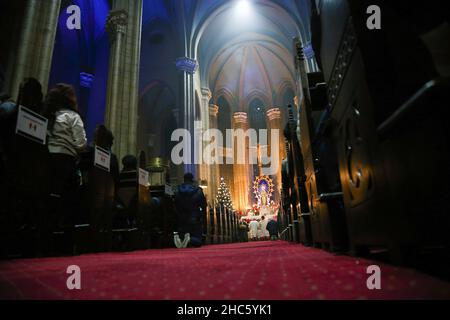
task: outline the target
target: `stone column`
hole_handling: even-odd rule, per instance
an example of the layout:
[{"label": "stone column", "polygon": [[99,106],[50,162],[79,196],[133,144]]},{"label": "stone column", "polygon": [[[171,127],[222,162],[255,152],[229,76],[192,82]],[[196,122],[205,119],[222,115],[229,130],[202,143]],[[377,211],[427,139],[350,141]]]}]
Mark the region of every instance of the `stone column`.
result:
[{"label": "stone column", "polygon": [[[201,113],[202,129],[202,133],[206,132],[209,129],[210,125],[209,106],[209,102],[212,96],[211,91],[207,88],[201,88]],[[213,166],[203,162],[204,161],[203,157],[203,153],[198,155],[202,158],[202,164],[200,167],[200,178],[205,180],[209,183],[206,191],[208,202],[212,202],[212,192],[213,190],[211,184],[211,167]],[[202,151],[207,146],[208,142],[202,142]]]},{"label": "stone column", "polygon": [[[210,165],[209,168],[209,181],[211,201],[214,202],[217,193],[219,180],[220,179],[219,174],[219,164],[215,164],[217,165]],[[209,128],[213,129],[217,129],[218,125],[218,116],[219,108],[218,106],[213,104],[209,104]]]},{"label": "stone column", "polygon": [[[280,191],[282,186],[281,175],[281,169],[282,161],[286,156],[286,152],[284,142],[282,124],[281,116],[281,112],[279,108],[275,107],[270,109],[267,111],[268,127],[268,139],[270,155],[276,154],[278,157],[278,166],[277,173],[274,177],[275,187],[276,191],[274,195],[273,200],[276,202],[280,201]],[[278,142],[278,149],[276,149],[272,146],[271,135],[272,130],[278,130],[279,137]]]},{"label": "stone column", "polygon": [[20,84],[25,77],[33,77],[40,81],[44,92],[47,91],[56,34],[61,4],[61,0],[44,1],[40,0],[27,0],[25,4],[25,13],[21,31],[19,38],[17,52],[11,52],[10,67],[8,70],[6,88],[13,98],[17,98]]},{"label": "stone column", "polygon": [[119,161],[127,154],[137,154],[137,122],[138,100],[138,91],[140,56],[141,35],[142,23],[142,0],[114,0],[112,9],[107,20],[107,30],[110,36],[112,46],[111,47],[108,84],[105,121],[106,125],[110,128],[115,137],[113,150],[117,154]]},{"label": "stone column", "polygon": [[194,163],[194,138],[195,104],[194,81],[193,76],[198,68],[198,64],[196,60],[186,57],[181,57],[176,60],[176,66],[180,75],[179,79],[180,83],[179,100],[181,104],[182,120],[183,127],[189,131],[191,135],[191,163],[185,165],[185,172],[192,172],[196,177],[197,173],[196,166]]},{"label": "stone column", "polygon": [[317,64],[314,51],[312,47],[312,45],[309,41],[303,48],[306,60],[306,64],[307,70],[305,70],[309,73],[314,72],[318,72],[320,71]]},{"label": "stone column", "polygon": [[294,98],[294,104],[293,109],[295,113],[294,116],[296,117],[297,121],[297,126],[296,130],[298,141],[302,141],[301,133],[301,129],[300,126],[301,126],[299,114],[299,106],[300,100],[298,95],[297,94]]},{"label": "stone column", "polygon": [[[249,194],[250,190],[249,181],[249,175],[250,167],[248,155],[249,150],[249,146],[247,140],[245,147],[245,164],[237,164],[237,142],[235,138],[233,142],[234,160],[235,162],[233,166],[233,186],[234,184],[233,193],[233,198],[234,208],[237,210],[245,210],[249,205]],[[242,129],[247,132],[249,126],[247,113],[243,112],[236,112],[233,116],[233,129]]]}]

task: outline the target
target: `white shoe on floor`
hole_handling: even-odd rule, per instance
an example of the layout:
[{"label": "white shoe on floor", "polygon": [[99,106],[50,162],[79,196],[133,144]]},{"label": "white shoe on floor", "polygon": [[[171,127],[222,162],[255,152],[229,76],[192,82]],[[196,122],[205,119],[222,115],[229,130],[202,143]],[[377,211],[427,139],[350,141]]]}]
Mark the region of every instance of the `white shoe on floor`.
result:
[{"label": "white shoe on floor", "polygon": [[178,233],[174,233],[174,243],[177,248],[183,248],[183,245],[179,237]]},{"label": "white shoe on floor", "polygon": [[184,237],[184,239],[182,243],[183,246],[181,247],[186,248],[190,242],[190,234],[188,233],[186,233]]}]

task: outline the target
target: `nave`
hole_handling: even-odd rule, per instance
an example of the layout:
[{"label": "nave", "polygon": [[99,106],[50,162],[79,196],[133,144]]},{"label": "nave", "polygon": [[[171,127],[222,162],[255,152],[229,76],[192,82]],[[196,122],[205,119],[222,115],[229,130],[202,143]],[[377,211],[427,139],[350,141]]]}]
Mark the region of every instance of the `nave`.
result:
[{"label": "nave", "polygon": [[[0,299],[60,300],[64,299],[101,300],[290,300],[305,299],[309,300],[348,299],[450,299],[450,284],[411,269],[396,267],[365,259],[333,254],[325,251],[280,241],[271,242],[253,242],[205,246],[201,248],[183,249],[164,249],[118,253],[87,254],[75,257],[12,260],[0,262]],[[68,290],[66,286],[68,275],[65,270],[71,265],[78,265],[81,271],[81,290]],[[374,264],[379,266],[381,271],[381,290],[368,290],[366,283],[368,278],[367,267]]]}]

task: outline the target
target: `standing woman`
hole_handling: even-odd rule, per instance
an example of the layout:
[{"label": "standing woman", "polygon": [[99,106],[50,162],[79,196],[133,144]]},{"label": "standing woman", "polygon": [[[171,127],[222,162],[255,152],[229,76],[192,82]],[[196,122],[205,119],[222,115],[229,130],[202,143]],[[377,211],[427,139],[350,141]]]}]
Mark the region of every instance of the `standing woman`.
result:
[{"label": "standing woman", "polygon": [[48,143],[50,171],[50,184],[51,220],[53,224],[50,228],[56,228],[60,231],[64,231],[68,253],[73,253],[73,233],[76,208],[78,201],[77,196],[80,184],[80,179],[77,173],[78,169],[79,155],[84,149],[87,143],[86,135],[83,122],[78,112],[77,100],[74,88],[66,84],[59,84],[48,92],[45,102],[45,116],[49,119],[48,134]]}]

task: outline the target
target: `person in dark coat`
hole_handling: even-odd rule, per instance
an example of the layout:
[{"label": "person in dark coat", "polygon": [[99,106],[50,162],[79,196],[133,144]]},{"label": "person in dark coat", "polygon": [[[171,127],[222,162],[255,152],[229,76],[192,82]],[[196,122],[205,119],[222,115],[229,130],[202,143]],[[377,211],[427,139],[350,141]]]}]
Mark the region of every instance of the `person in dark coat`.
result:
[{"label": "person in dark coat", "polygon": [[249,229],[248,224],[245,219],[241,219],[239,226],[239,241],[242,242],[248,242],[248,233]]},{"label": "person in dark coat", "polygon": [[[207,206],[207,202],[202,190],[199,186],[194,183],[194,176],[190,173],[186,173],[184,177],[184,183],[179,186],[175,198],[175,203],[177,215],[176,231],[174,235],[174,239],[175,245],[179,248],[184,248],[188,246],[199,247],[202,245],[203,224],[203,214],[206,210]],[[181,242],[179,235],[185,235]]]},{"label": "person in dark coat", "polygon": [[276,220],[270,219],[268,223],[267,224],[266,228],[270,235],[270,239],[273,240],[277,240],[278,238],[278,224]]}]

